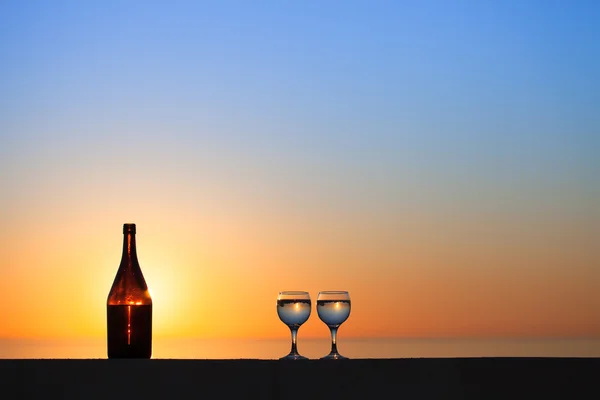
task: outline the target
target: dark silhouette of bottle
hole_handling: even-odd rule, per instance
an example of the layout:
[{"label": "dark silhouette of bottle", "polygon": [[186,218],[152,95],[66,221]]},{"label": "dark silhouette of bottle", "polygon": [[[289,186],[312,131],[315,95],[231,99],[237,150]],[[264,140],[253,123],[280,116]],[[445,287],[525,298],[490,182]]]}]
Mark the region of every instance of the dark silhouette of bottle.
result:
[{"label": "dark silhouette of bottle", "polygon": [[108,296],[107,305],[107,338],[108,358],[150,358],[152,347],[152,300],[137,258],[135,237],[136,229],[135,224],[127,223],[122,226],[124,236],[122,257],[118,271]]}]

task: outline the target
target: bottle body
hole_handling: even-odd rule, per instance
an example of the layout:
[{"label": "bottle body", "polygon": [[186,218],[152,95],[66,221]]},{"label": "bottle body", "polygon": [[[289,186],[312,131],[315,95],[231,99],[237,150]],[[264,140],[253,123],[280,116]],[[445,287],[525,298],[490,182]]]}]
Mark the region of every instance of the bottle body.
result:
[{"label": "bottle body", "polygon": [[135,224],[124,224],[123,229],[124,238],[122,259],[116,276],[110,291],[107,302],[107,342],[108,358],[150,358],[152,351],[152,300],[141,270],[137,257],[135,237]]},{"label": "bottle body", "polygon": [[152,304],[148,305],[107,305],[107,315],[108,329],[107,334],[108,358],[150,358],[152,346]]}]

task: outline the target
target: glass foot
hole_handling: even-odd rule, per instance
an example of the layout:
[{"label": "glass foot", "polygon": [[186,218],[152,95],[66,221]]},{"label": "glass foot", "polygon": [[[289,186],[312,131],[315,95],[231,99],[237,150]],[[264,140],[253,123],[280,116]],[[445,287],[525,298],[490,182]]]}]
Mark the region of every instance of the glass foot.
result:
[{"label": "glass foot", "polygon": [[308,360],[308,358],[301,355],[297,353],[291,353],[279,359],[280,360]]},{"label": "glass foot", "polygon": [[322,357],[321,360],[341,360],[348,359],[348,358],[343,356],[338,353],[331,353],[326,356]]}]

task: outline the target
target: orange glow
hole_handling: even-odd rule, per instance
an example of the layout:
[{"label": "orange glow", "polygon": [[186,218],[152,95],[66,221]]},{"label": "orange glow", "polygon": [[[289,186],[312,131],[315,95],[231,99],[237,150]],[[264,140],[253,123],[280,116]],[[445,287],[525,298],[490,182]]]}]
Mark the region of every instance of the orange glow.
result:
[{"label": "orange glow", "polygon": [[[0,337],[103,337],[106,329],[106,299],[122,254],[121,221],[135,220],[138,226],[137,247],[140,264],[153,298],[153,333],[155,337],[256,338],[287,338],[290,330],[278,319],[274,303],[279,290],[307,290],[314,300],[320,290],[349,290],[352,300],[352,312],[339,331],[346,337],[533,336],[600,336],[600,297],[597,287],[600,278],[595,247],[578,230],[556,229],[560,222],[539,222],[535,230],[503,234],[520,221],[486,219],[487,235],[469,234],[481,224],[463,217],[438,228],[404,218],[399,228],[385,224],[386,218],[352,222],[353,230],[346,226],[351,220],[323,214],[315,219],[281,215],[275,209],[264,215],[258,210],[230,209],[226,207],[187,207],[182,204],[167,215],[151,211],[162,207],[150,207],[143,212],[115,208],[108,214],[66,224],[53,213],[35,214],[11,228],[10,235],[3,235],[2,268],[0,300],[11,307],[0,307]],[[300,338],[327,338],[330,333],[314,312],[300,330]],[[36,251],[30,251],[29,234],[36,231]],[[24,288],[37,296],[22,296]],[[252,232],[249,237],[247,227],[259,227]]]}]

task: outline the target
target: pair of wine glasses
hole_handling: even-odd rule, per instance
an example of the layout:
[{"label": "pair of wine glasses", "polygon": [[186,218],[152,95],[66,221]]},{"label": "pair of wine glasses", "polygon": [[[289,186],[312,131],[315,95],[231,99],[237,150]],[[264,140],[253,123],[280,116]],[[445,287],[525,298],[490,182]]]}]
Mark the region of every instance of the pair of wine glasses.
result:
[{"label": "pair of wine glasses", "polygon": [[[309,293],[304,291],[282,291],[278,293],[277,302],[277,312],[280,320],[290,328],[292,340],[291,350],[289,354],[279,359],[282,360],[305,360],[308,358],[299,354],[297,350],[297,333],[300,326],[306,322],[310,316],[312,305]],[[329,327],[331,334],[331,352],[320,359],[331,360],[348,358],[339,354],[337,350],[337,331],[341,324],[349,317],[351,306],[350,297],[348,291],[322,291],[318,293],[317,302],[317,312],[320,319]]]}]

